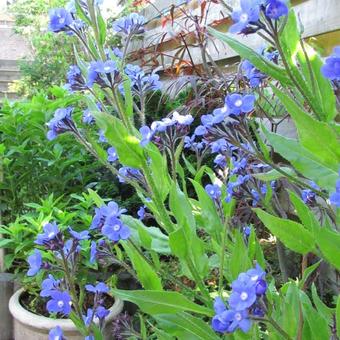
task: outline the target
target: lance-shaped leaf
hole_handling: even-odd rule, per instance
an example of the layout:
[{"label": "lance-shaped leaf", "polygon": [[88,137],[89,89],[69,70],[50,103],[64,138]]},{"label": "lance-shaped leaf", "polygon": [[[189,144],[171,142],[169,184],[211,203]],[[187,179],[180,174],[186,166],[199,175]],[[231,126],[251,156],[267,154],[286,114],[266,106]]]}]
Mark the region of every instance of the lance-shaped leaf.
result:
[{"label": "lance-shaped leaf", "polygon": [[283,219],[269,214],[258,208],[254,210],[259,218],[263,223],[271,232],[274,235],[288,248],[294,251],[299,253],[304,254],[311,252],[315,249],[315,242],[312,233],[307,230],[301,224],[287,219]]},{"label": "lance-shaped leaf", "polygon": [[205,307],[194,303],[178,292],[172,291],[134,290],[121,290],[113,289],[113,295],[119,297],[123,300],[132,302],[138,305],[143,312],[153,315],[162,314],[172,314],[184,311],[186,311],[204,315],[210,317],[214,315],[214,311]]}]

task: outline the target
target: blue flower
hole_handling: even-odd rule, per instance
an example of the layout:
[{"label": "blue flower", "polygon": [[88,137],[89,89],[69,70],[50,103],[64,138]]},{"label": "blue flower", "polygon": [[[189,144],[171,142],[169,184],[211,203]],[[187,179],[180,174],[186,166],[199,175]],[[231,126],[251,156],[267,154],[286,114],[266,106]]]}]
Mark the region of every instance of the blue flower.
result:
[{"label": "blue flower", "polygon": [[86,326],[90,326],[91,322],[93,321],[94,313],[93,309],[89,308],[88,307],[86,315],[83,315],[83,320]]},{"label": "blue flower", "polygon": [[249,62],[248,60],[244,60],[241,65],[241,68],[245,77],[249,80],[249,83],[252,88],[254,88],[260,85],[261,82],[266,76],[257,69],[256,69],[254,65]]},{"label": "blue flower", "polygon": [[[336,183],[336,191],[330,195],[330,200],[331,204],[335,205],[336,207],[340,207],[340,179],[338,179]],[[340,170],[339,172],[339,177],[340,175]]]},{"label": "blue flower", "polygon": [[253,283],[246,274],[241,273],[237,279],[232,284],[232,292],[229,299],[229,304],[232,309],[237,310],[244,310],[250,307],[256,300],[256,292],[255,287]]},{"label": "blue flower", "polygon": [[234,23],[229,29],[229,33],[241,33],[246,29],[249,24],[253,24],[259,21],[260,8],[257,1],[251,0],[241,0],[240,3],[241,8],[233,11],[231,15],[232,19]]},{"label": "blue flower", "polygon": [[[310,189],[303,189],[301,193],[301,197],[304,203],[309,204],[313,203],[315,200],[316,195],[314,191]],[[308,184],[312,187],[317,190],[319,190],[319,188],[317,184],[312,181],[308,181]]]},{"label": "blue flower", "polygon": [[102,233],[108,238],[112,241],[116,242],[120,240],[125,240],[129,238],[131,233],[129,228],[122,223],[118,218],[112,217],[111,217],[109,221],[107,221],[102,229]]},{"label": "blue flower", "polygon": [[139,218],[139,220],[143,220],[145,216],[145,206],[141,206],[137,212],[137,214]]},{"label": "blue flower", "polygon": [[140,142],[140,145],[143,147],[145,147],[152,139],[155,131],[151,130],[148,126],[144,126],[140,128],[139,131],[142,136],[142,138]]},{"label": "blue flower", "polygon": [[68,292],[53,291],[50,295],[52,299],[48,301],[46,307],[50,314],[51,313],[60,313],[65,315],[69,315],[71,311],[71,298]]},{"label": "blue flower", "polygon": [[102,306],[98,306],[96,309],[95,314],[98,318],[102,320],[103,319],[104,319],[109,315],[110,311],[106,309],[106,308]]},{"label": "blue flower", "polygon": [[241,158],[238,162],[235,157],[232,157],[232,160],[233,168],[230,175],[239,174],[240,171],[245,169],[248,163],[247,162],[247,158]]},{"label": "blue flower", "polygon": [[116,61],[108,60],[104,62],[97,62],[95,70],[98,73],[110,74],[114,72],[118,72],[117,66],[115,62]]},{"label": "blue flower", "polygon": [[107,293],[109,292],[109,288],[108,287],[105,283],[101,282],[99,282],[96,286],[90,285],[91,284],[85,285],[85,289],[88,291],[96,294]]},{"label": "blue flower", "polygon": [[334,50],[333,55],[329,56],[326,60],[324,65],[322,66],[321,71],[324,76],[325,77],[331,80],[340,80],[340,46],[336,46]]},{"label": "blue flower", "polygon": [[229,95],[225,98],[225,102],[228,108],[228,113],[230,114],[239,115],[242,113],[246,113],[251,112],[254,108],[255,96],[253,95],[247,95],[243,96],[239,94],[235,93]]},{"label": "blue flower", "polygon": [[58,236],[60,232],[56,222],[52,222],[54,223],[48,223],[43,226],[43,232],[42,234],[38,234],[35,243],[39,245],[44,245],[52,241]]},{"label": "blue flower", "polygon": [[251,326],[251,321],[247,311],[242,311],[226,310],[220,314],[217,314],[212,320],[212,328],[216,331],[222,333],[230,333],[240,329],[244,332],[248,332]]},{"label": "blue flower", "polygon": [[197,126],[199,127],[196,127],[194,134],[197,136],[201,136],[205,135],[208,131],[208,130],[205,126],[201,125]]},{"label": "blue flower", "polygon": [[99,130],[98,134],[99,136],[99,137],[98,141],[102,143],[107,143],[107,140],[105,136],[105,132],[103,130]]},{"label": "blue flower", "polygon": [[133,180],[140,180],[142,179],[142,175],[140,171],[137,169],[129,167],[121,167],[118,171],[119,173],[118,178],[120,183],[125,183],[125,178],[127,178]]},{"label": "blue flower", "polygon": [[71,91],[74,90],[80,90],[85,88],[84,83],[84,81],[81,75],[81,71],[78,66],[74,65],[72,65],[69,67],[69,71],[67,73],[67,79],[68,83],[66,85]]},{"label": "blue flower", "polygon": [[217,200],[221,197],[221,190],[219,186],[217,185],[216,185],[209,184],[205,186],[205,190],[212,199]]},{"label": "blue flower", "polygon": [[251,226],[246,226],[244,227],[243,228],[243,235],[247,238],[250,236],[251,232]]},{"label": "blue flower", "polygon": [[67,108],[62,108],[58,109],[55,111],[54,116],[47,124],[49,130],[47,134],[47,138],[48,140],[52,140],[56,138],[59,134],[69,131],[74,131],[75,127],[74,123],[71,117],[71,114],[73,110],[72,106]]},{"label": "blue flower", "polygon": [[90,247],[90,262],[91,264],[95,263],[96,259],[97,251],[97,246],[95,241],[92,241]]},{"label": "blue flower", "polygon": [[107,150],[108,157],[107,158],[108,162],[113,163],[117,161],[118,159],[118,155],[115,148],[113,147],[109,147]]},{"label": "blue flower", "polygon": [[90,231],[86,230],[79,232],[74,231],[70,226],[68,229],[70,233],[73,237],[74,238],[78,240],[85,240],[89,239],[90,235],[89,236],[89,232]]},{"label": "blue flower", "polygon": [[66,340],[63,335],[63,334],[62,330],[60,326],[56,326],[56,327],[50,330],[49,335],[49,340]]},{"label": "blue flower", "polygon": [[33,253],[33,254],[28,257],[27,261],[30,267],[27,273],[27,276],[35,276],[40,270],[42,266],[42,256],[40,251],[36,249],[35,249]]},{"label": "blue flower", "polygon": [[144,26],[145,22],[145,17],[141,16],[136,13],[132,13],[127,16],[119,19],[114,22],[113,26],[113,30],[118,33],[121,33],[126,35],[135,34],[141,34],[145,32]]},{"label": "blue flower", "polygon": [[57,33],[61,31],[65,31],[69,30],[73,22],[73,18],[70,12],[63,8],[55,8],[57,9],[52,9],[49,14],[50,18],[49,26],[49,30],[55,33]]},{"label": "blue flower", "polygon": [[113,201],[112,201],[107,204],[103,204],[100,208],[96,208],[95,211],[95,215],[91,224],[90,229],[94,229],[101,228],[104,224],[106,220],[106,218],[110,216],[111,218],[114,217],[118,218],[119,217],[124,213],[126,212],[126,209],[120,209],[117,203]]},{"label": "blue flower", "polygon": [[265,13],[268,18],[276,20],[280,18],[282,16],[286,16],[288,13],[288,7],[285,0],[267,0],[267,4],[265,9]]},{"label": "blue flower", "polygon": [[40,296],[45,297],[50,297],[52,292],[57,290],[59,289],[60,281],[61,280],[57,280],[52,276],[54,275],[49,274],[47,278],[43,281],[41,286],[42,288],[41,293],[40,291]]},{"label": "blue flower", "polygon": [[92,114],[91,113],[90,109],[86,109],[83,114],[82,119],[82,120],[84,124],[92,124],[96,121],[95,120]]},{"label": "blue flower", "polygon": [[219,154],[215,157],[214,162],[217,166],[218,166],[222,168],[226,167],[227,163],[226,158],[224,155],[220,154]]},{"label": "blue flower", "polygon": [[224,312],[226,309],[226,307],[223,301],[220,297],[216,297],[214,303],[214,309],[216,314],[220,314]]},{"label": "blue flower", "polygon": [[194,119],[191,114],[187,115],[180,115],[176,110],[173,114],[173,118],[171,118],[179,124],[179,125],[183,125],[186,126],[191,124],[194,120]]}]

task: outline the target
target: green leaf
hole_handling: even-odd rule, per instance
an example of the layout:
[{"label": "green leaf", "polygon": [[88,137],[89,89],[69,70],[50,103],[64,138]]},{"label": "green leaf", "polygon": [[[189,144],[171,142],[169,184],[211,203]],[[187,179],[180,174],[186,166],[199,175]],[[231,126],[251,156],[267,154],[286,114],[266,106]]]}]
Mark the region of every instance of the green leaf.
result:
[{"label": "green leaf", "polygon": [[175,338],[190,340],[188,339],[197,340],[199,339],[204,340],[218,340],[219,338],[213,331],[210,324],[198,318],[187,313],[183,313],[173,314],[164,314],[158,315],[154,317],[159,325],[169,334],[177,337]]},{"label": "green leaf", "polygon": [[252,49],[245,45],[241,43],[236,39],[232,38],[231,36],[224,33],[219,32],[212,28],[208,28],[208,32],[220,40],[226,43],[236,52],[243,58],[248,60],[258,69],[264,73],[279,81],[284,85],[293,85],[287,74],[284,68],[282,68],[271,62]]},{"label": "green leaf", "polygon": [[340,233],[325,228],[321,228],[315,233],[315,237],[317,244],[321,251],[324,258],[330,263],[337,269],[340,270],[340,258],[339,254],[340,248]]},{"label": "green leaf", "polygon": [[169,241],[171,249],[173,254],[181,259],[185,259],[188,255],[189,253],[187,237],[185,231],[183,227],[180,227],[169,235]]},{"label": "green leaf", "polygon": [[337,336],[340,337],[340,326],[339,328],[340,324],[340,294],[337,299],[336,310],[336,318],[337,332]]},{"label": "green leaf", "polygon": [[90,197],[96,205],[98,207],[102,206],[104,204],[104,200],[93,190],[89,188],[88,191]]},{"label": "green leaf", "polygon": [[201,185],[197,182],[192,180],[191,181],[194,187],[199,200],[202,218],[204,224],[201,226],[205,230],[212,236],[218,239],[220,238],[220,233],[222,232],[223,228],[220,218],[216,210],[216,208],[212,200]]},{"label": "green leaf", "polygon": [[320,186],[320,187],[330,191],[334,190],[335,184],[339,174],[331,168],[327,167],[311,153],[300,145],[297,140],[290,139],[274,133],[271,133],[263,127],[263,132],[266,137],[276,152],[286,159],[301,173],[306,177],[312,180]]},{"label": "green leaf", "polygon": [[0,238],[0,248],[7,248],[8,246],[9,245],[13,243],[13,240],[12,239]]},{"label": "green leaf", "polygon": [[[260,173],[251,175],[257,179],[267,182],[268,182],[279,179],[285,177],[285,175],[275,169],[273,169],[265,173]],[[293,169],[288,167],[281,167],[280,169],[290,176],[294,176],[296,175]]]},{"label": "green leaf", "polygon": [[242,234],[240,232],[236,231],[234,247],[230,257],[229,263],[229,267],[231,274],[231,280],[235,280],[238,276],[240,272],[244,272],[251,268],[252,266],[251,262],[249,259],[247,254],[248,252],[247,248],[243,240]]},{"label": "green leaf", "polygon": [[133,100],[131,88],[131,81],[127,75],[123,74],[123,82],[124,92],[125,104],[125,108],[124,112],[125,116],[129,119],[133,116]]},{"label": "green leaf", "polygon": [[307,55],[307,59],[304,52],[301,47],[297,54],[298,60],[305,78],[309,80],[311,92],[315,95],[317,101],[320,103],[322,111],[322,116],[321,118],[327,122],[331,122],[335,117],[337,113],[336,106],[336,98],[330,80],[323,76],[321,70],[324,63],[320,56],[311,46],[304,42],[304,48]]},{"label": "green leaf", "polygon": [[319,266],[322,260],[319,260],[319,261],[315,263],[304,270],[303,276],[300,282],[299,283],[299,288],[302,290],[307,280],[310,276]]},{"label": "green leaf", "polygon": [[[303,330],[303,338],[312,339],[313,335],[317,334],[318,338],[323,339],[330,339],[331,337],[330,330],[327,322],[313,307],[307,295],[303,291],[299,291],[303,314],[304,319]],[[310,336],[305,336],[308,334]]]},{"label": "green leaf", "polygon": [[140,307],[143,312],[153,315],[162,314],[172,314],[184,311],[186,311],[204,315],[210,317],[214,315],[213,311],[207,308],[194,303],[181,294],[177,292],[173,291],[133,290],[126,290],[128,291],[114,289],[113,292],[114,296],[118,296],[123,300],[132,302],[136,304]]},{"label": "green leaf", "polygon": [[121,243],[130,259],[133,265],[133,267],[137,274],[137,276],[142,285],[145,289],[154,290],[158,290],[156,291],[162,290],[162,285],[161,280],[157,274],[151,266],[137,250],[130,243],[126,242],[121,242]]},{"label": "green leaf", "polygon": [[312,285],[312,294],[313,302],[319,314],[320,314],[329,324],[333,316],[333,310],[323,303],[319,297],[314,283]]},{"label": "green leaf", "polygon": [[183,226],[189,226],[191,231],[196,231],[196,223],[193,214],[191,205],[187,197],[180,189],[177,184],[173,182],[170,191],[169,203],[171,210],[175,217],[178,225]]},{"label": "green leaf", "polygon": [[273,90],[287,110],[295,123],[298,131],[299,139],[303,147],[308,150],[326,166],[331,168],[337,172],[340,161],[340,145],[336,133],[325,123],[317,120],[307,113],[288,95],[273,86]]},{"label": "green leaf", "polygon": [[160,193],[161,197],[164,202],[169,192],[170,188],[170,180],[167,163],[166,156],[161,153],[157,147],[157,146],[150,142],[145,148],[147,153],[150,158],[149,166],[152,174],[152,177],[157,189]]},{"label": "green leaf", "polygon": [[263,223],[271,232],[274,235],[281,241],[283,242],[286,247],[296,252],[303,254],[307,254],[308,252],[312,252],[315,248],[315,244],[314,240],[313,235],[300,224],[296,222],[287,219],[283,219],[269,214],[260,209],[256,208],[254,210],[259,218]]},{"label": "green leaf", "polygon": [[97,11],[97,16],[99,32],[99,41],[100,45],[104,45],[105,44],[107,31],[106,23],[101,14],[100,11]]},{"label": "green leaf", "polygon": [[315,230],[320,228],[320,226],[316,218],[313,213],[297,194],[291,191],[287,191],[289,192],[290,199],[292,202],[296,210],[298,216],[302,224],[308,229],[312,232],[314,233]]},{"label": "green leaf", "polygon": [[138,245],[142,245],[142,242],[140,238],[140,229],[142,229],[147,233],[151,236],[152,240],[151,244],[151,248],[158,253],[163,254],[170,254],[171,252],[169,245],[169,239],[167,235],[163,234],[159,228],[153,227],[147,227],[139,220],[127,215],[122,215],[121,220],[130,228],[132,236],[133,241]]},{"label": "green leaf", "polygon": [[93,114],[99,127],[103,130],[108,141],[108,142],[114,146],[116,150],[119,157],[119,161],[124,165],[129,166],[135,168],[141,168],[143,159],[143,150],[139,143],[139,140],[134,136],[130,135],[121,121],[115,117],[103,112],[95,111]]}]

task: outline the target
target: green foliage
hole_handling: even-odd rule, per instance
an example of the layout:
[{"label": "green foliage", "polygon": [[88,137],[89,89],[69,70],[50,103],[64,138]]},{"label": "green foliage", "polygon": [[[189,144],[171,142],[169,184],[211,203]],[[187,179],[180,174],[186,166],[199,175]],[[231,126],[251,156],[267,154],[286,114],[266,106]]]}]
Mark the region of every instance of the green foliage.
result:
[{"label": "green foliage", "polygon": [[29,210],[25,203],[37,202],[53,193],[55,197],[81,192],[87,186],[105,189],[103,193],[107,190],[112,192],[113,186],[105,188],[105,184],[100,184],[101,180],[105,182],[110,180],[107,172],[96,162],[77,144],[73,143],[69,136],[65,135],[57,142],[47,142],[45,122],[49,120],[55,109],[60,106],[76,104],[78,97],[65,95],[63,91],[62,96],[58,98],[48,99],[42,94],[36,96],[29,102],[4,103],[0,111],[0,125],[1,143],[5,149],[2,160],[3,174],[3,180],[0,184],[1,194],[1,209],[3,213],[3,222],[15,220],[15,216]]}]

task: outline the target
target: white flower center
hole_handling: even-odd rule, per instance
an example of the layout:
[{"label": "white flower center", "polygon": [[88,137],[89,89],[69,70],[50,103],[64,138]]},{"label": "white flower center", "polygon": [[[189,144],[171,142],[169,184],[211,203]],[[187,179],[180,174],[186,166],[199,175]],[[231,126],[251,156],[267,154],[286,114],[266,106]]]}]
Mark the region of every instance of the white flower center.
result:
[{"label": "white flower center", "polygon": [[54,232],[50,232],[48,235],[49,238],[53,238],[55,235],[55,233]]},{"label": "white flower center", "polygon": [[117,224],[113,226],[113,230],[116,231],[118,231],[120,229],[120,225]]},{"label": "white flower center", "polygon": [[240,99],[236,101],[235,104],[236,107],[240,107],[242,104],[242,100]]},{"label": "white flower center", "polygon": [[59,18],[59,23],[62,24],[65,22],[65,18],[64,17],[60,17],[62,18]]},{"label": "white flower center", "polygon": [[242,292],[240,295],[241,300],[245,301],[248,297],[248,294],[246,292]]},{"label": "white flower center", "polygon": [[246,22],[248,19],[248,14],[244,13],[242,15],[241,13],[240,20],[242,22]]},{"label": "white flower center", "polygon": [[105,66],[107,67],[104,67],[104,69],[106,72],[110,71],[110,67],[109,66]]},{"label": "white flower center", "polygon": [[238,321],[242,320],[242,315],[240,313],[236,313],[235,315],[235,319]]},{"label": "white flower center", "polygon": [[214,195],[214,190],[211,190],[210,193],[210,195]]},{"label": "white flower center", "polygon": [[57,303],[59,308],[62,308],[64,306],[64,302],[61,300],[59,300],[58,303]]},{"label": "white flower center", "polygon": [[259,277],[257,276],[259,275],[253,275],[251,278],[252,281],[257,281]]}]

